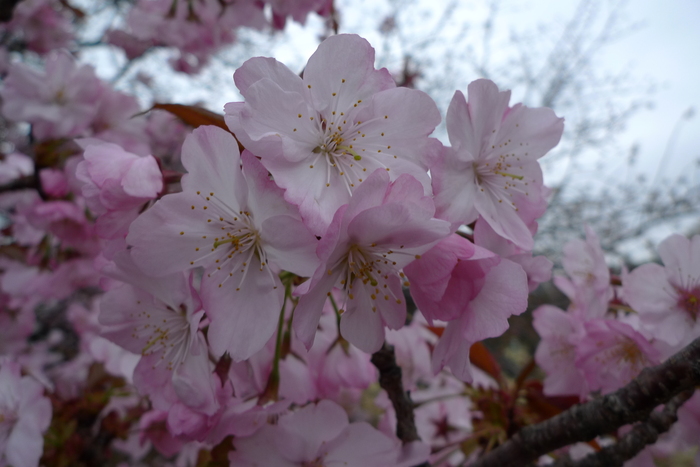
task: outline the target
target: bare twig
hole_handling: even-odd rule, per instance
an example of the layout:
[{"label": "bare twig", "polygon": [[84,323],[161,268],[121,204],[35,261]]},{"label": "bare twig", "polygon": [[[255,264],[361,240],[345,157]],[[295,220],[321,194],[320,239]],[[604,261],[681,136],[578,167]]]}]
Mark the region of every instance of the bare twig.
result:
[{"label": "bare twig", "polygon": [[624,387],[615,392],[574,407],[542,423],[525,427],[511,439],[475,462],[472,467],[504,467],[525,465],[542,455],[576,442],[591,440],[602,434],[611,432],[624,425],[640,421],[647,421],[655,407],[668,402],[682,392],[691,390],[700,383],[700,337],[661,365],[644,369],[637,378]]}]

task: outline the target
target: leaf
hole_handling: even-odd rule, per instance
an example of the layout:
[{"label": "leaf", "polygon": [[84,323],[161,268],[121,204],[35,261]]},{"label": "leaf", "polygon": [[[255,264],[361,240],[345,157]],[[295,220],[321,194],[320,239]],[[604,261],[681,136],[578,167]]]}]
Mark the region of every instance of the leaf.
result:
[{"label": "leaf", "polygon": [[[230,132],[224,120],[224,116],[213,112],[201,107],[192,105],[172,104],[154,104],[150,110],[156,109],[163,110],[170,113],[178,118],[184,123],[195,128],[204,125],[213,125]],[[236,138],[239,148],[240,153],[245,149]]]},{"label": "leaf", "polygon": [[470,349],[470,359],[471,363],[491,376],[497,381],[501,382],[502,376],[500,366],[488,350],[481,342],[476,342]]},{"label": "leaf", "polygon": [[434,334],[439,337],[441,337],[445,329],[445,327],[441,327],[429,326],[426,325],[425,327]]},{"label": "leaf", "polygon": [[525,385],[526,393],[526,397],[529,408],[539,415],[542,421],[546,420],[568,409],[581,401],[577,396],[548,396],[544,394],[542,383],[538,381],[530,381]]},{"label": "leaf", "polygon": [[228,128],[225,123],[224,117],[220,115],[198,106],[175,104],[154,104],[152,109],[158,109],[166,111],[176,116],[183,122],[195,128],[204,125],[214,125],[219,127],[228,131]]}]

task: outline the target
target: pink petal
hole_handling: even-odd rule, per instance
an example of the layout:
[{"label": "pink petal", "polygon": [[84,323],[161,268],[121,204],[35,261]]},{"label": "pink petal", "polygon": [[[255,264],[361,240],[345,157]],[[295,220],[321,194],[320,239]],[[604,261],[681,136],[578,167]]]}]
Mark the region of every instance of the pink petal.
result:
[{"label": "pink petal", "polygon": [[202,300],[206,311],[212,322],[209,328],[208,338],[212,351],[217,357],[228,351],[235,362],[247,359],[264,347],[275,331],[284,296],[283,287],[278,277],[269,271],[269,266],[262,267],[257,256],[253,255],[250,260],[245,273],[237,269],[233,271],[231,276],[222,271],[210,270],[202,279]]}]

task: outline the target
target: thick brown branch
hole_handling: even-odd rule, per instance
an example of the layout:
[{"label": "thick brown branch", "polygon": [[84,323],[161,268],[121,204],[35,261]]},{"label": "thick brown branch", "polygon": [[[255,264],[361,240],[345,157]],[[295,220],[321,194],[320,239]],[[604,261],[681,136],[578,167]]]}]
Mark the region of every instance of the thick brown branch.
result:
[{"label": "thick brown branch", "polygon": [[525,427],[511,439],[472,464],[473,467],[501,467],[525,465],[554,450],[578,442],[591,440],[599,435],[611,432],[624,425],[640,421],[646,421],[655,407],[666,403],[681,392],[690,390],[700,384],[700,337],[662,364],[655,367],[644,369],[637,378],[624,387],[615,392],[574,407],[542,423]]},{"label": "thick brown branch", "polygon": [[552,467],[621,467],[628,460],[633,458],[648,445],[655,443],[660,435],[668,431],[674,423],[678,420],[677,411],[693,394],[694,390],[688,390],[672,398],[664,407],[662,411],[652,412],[648,420],[638,424],[615,444],[601,449],[598,453],[593,453],[578,461],[573,461],[567,457],[555,462]]},{"label": "thick brown branch", "polygon": [[413,441],[420,440],[415,425],[412,401],[408,392],[404,390],[402,383],[402,369],[397,365],[393,346],[388,345],[385,343],[381,349],[372,355],[371,360],[374,365],[379,371],[379,382],[381,387],[387,392],[396,413],[397,423],[396,433],[398,438],[405,444]]}]

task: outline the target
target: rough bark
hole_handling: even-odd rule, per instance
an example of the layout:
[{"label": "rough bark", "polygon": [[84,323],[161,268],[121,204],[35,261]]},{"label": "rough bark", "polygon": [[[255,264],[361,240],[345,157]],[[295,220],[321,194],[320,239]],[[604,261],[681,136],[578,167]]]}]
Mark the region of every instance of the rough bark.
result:
[{"label": "rough bark", "polygon": [[693,390],[700,382],[700,337],[660,365],[644,369],[639,376],[624,387],[615,392],[576,406],[542,423],[525,427],[507,442],[485,455],[472,464],[473,467],[504,467],[525,465],[554,450],[578,442],[589,441],[602,434],[613,432],[622,426],[640,421],[647,421],[653,411],[658,405],[665,404],[682,392]]}]

